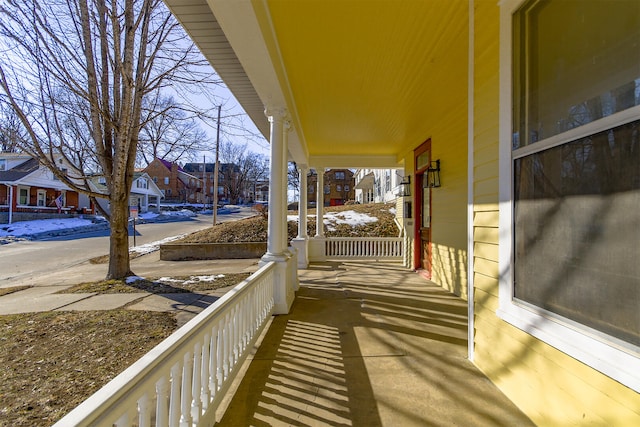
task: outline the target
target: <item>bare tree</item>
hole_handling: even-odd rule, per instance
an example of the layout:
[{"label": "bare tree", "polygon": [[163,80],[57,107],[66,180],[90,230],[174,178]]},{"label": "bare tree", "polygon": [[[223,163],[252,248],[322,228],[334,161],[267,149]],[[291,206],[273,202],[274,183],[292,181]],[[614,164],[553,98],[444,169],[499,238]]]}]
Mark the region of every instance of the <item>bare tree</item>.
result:
[{"label": "bare tree", "polygon": [[[52,0],[45,2],[34,0],[7,0],[0,6],[0,101],[13,109],[24,127],[27,137],[23,149],[35,156],[72,189],[96,197],[102,195],[92,192],[87,183],[89,165],[96,164],[97,173],[105,178],[110,206],[110,256],[107,278],[121,278],[131,275],[128,247],[128,205],[140,132],[142,128],[144,99],[167,86],[192,82],[194,73],[203,70],[203,59],[161,0]],[[56,156],[64,156],[76,166],[67,175],[54,162]],[[78,162],[78,146],[87,148],[80,156],[90,153],[88,165]],[[82,136],[72,140],[74,134]]]},{"label": "bare tree", "polygon": [[138,153],[140,166],[148,164],[155,158],[167,160],[173,162],[183,159],[194,160],[196,155],[207,148],[207,136],[190,112],[173,97],[157,92],[143,101],[143,123],[140,134]]},{"label": "bare tree", "polygon": [[0,105],[0,152],[14,152],[18,151],[20,141],[24,141],[24,129],[18,117],[13,110],[2,105]]},{"label": "bare tree", "polygon": [[257,181],[265,178],[269,169],[268,160],[264,155],[249,151],[246,144],[238,144],[228,141],[220,143],[219,162],[227,164],[222,169],[220,183],[224,188],[229,197],[231,203],[237,203],[241,198],[245,197],[247,193]]},{"label": "bare tree", "polygon": [[[300,185],[299,172],[297,166],[295,162],[288,162],[287,178],[288,184],[288,188],[294,191],[294,195],[299,195],[300,189]],[[298,198],[295,200],[299,200],[299,196]]]}]

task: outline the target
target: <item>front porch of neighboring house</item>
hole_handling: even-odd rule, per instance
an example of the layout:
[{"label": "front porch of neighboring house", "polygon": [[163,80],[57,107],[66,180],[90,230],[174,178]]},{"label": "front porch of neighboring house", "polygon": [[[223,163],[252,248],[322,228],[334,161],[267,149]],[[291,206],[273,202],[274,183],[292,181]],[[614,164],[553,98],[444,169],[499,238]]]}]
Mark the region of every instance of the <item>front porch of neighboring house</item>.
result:
[{"label": "front porch of neighboring house", "polygon": [[42,218],[49,218],[58,214],[77,214],[79,197],[78,193],[74,191],[54,189],[40,186],[24,185],[7,185],[0,185],[0,216],[3,220],[1,222],[11,222],[23,220],[30,220]]}]

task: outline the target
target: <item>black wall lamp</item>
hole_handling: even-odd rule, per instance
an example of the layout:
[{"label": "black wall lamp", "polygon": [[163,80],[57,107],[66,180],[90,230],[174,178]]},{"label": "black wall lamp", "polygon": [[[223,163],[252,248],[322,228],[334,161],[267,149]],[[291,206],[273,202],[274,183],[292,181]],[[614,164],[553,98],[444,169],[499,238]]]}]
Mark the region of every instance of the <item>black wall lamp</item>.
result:
[{"label": "black wall lamp", "polygon": [[429,166],[426,172],[428,172],[424,175],[423,188],[436,188],[441,186],[440,177],[440,159],[430,162]]},{"label": "black wall lamp", "polygon": [[411,194],[411,176],[409,175],[407,176],[402,178],[401,182],[400,182],[397,196],[410,196]]}]

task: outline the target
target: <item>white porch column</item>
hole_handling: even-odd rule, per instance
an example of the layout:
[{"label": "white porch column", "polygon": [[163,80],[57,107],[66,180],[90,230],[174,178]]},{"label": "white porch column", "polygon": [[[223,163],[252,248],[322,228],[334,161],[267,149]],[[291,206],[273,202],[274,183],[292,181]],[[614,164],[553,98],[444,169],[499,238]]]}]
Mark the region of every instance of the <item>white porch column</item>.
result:
[{"label": "white porch column", "polygon": [[324,237],[323,217],[324,199],[324,167],[316,169],[317,175],[316,209],[317,213],[316,220],[316,233],[315,237]]},{"label": "white porch column", "polygon": [[296,238],[292,240],[292,246],[298,250],[298,268],[308,268],[308,246],[307,223],[307,176],[308,170],[306,165],[298,165],[299,179],[299,199],[298,208],[299,212],[298,225],[298,234]]},{"label": "white porch column", "polygon": [[267,251],[259,263],[263,265],[270,262],[276,262],[274,299],[275,303],[274,314],[284,314],[288,313],[295,296],[292,270],[289,266],[292,255],[287,249],[286,219],[287,187],[287,138],[285,124],[286,110],[278,108],[268,108],[264,111],[270,121],[270,171]]},{"label": "white porch column", "polygon": [[286,112],[283,110],[267,110],[266,113],[271,124],[270,135],[270,168],[268,229],[267,248],[267,252],[266,256],[275,256],[282,255],[286,248],[286,241],[283,241],[283,228],[285,213],[283,208],[286,202],[286,193],[287,185],[283,171],[286,167],[284,160],[284,154],[286,150],[284,135],[284,120]]},{"label": "white porch column", "polygon": [[308,202],[307,197],[307,176],[308,170],[306,165],[299,165],[299,215],[298,238],[307,238],[307,206]]},{"label": "white porch column", "polygon": [[324,207],[324,167],[315,167],[317,175],[316,204],[316,233],[314,237],[309,240],[308,255],[308,260],[314,262],[321,262],[326,260],[326,239],[324,235],[323,215]]}]

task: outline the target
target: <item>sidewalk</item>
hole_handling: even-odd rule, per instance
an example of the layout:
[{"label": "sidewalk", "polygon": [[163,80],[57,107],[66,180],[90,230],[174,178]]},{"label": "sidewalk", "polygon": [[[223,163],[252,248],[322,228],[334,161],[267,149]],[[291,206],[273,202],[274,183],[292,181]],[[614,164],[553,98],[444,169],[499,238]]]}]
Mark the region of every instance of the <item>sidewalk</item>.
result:
[{"label": "sidewalk", "polygon": [[[103,280],[106,274],[107,265],[85,262],[64,271],[60,271],[34,278],[29,278],[28,283],[16,278],[14,286],[32,286],[27,289],[5,295],[0,297],[0,315],[4,315],[30,312],[88,310],[108,310],[126,307],[132,310],[167,311],[176,313],[179,326],[185,323],[228,291],[230,287],[199,293],[164,294],[153,294],[146,292],[115,294],[102,294],[92,293],[72,294],[56,293],[80,283]],[[238,259],[187,261],[163,261],[159,259],[159,251],[131,259],[132,272],[141,277],[177,277],[181,276],[252,272],[258,269],[258,259]]]}]

